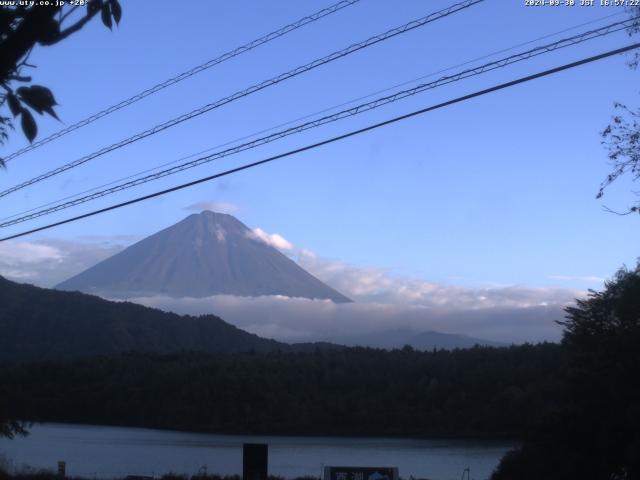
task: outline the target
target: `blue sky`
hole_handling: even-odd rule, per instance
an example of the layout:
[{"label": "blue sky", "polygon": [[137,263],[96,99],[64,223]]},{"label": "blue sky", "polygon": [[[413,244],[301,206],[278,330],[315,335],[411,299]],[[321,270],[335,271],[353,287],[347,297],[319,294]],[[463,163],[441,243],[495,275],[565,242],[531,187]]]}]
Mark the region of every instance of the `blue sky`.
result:
[{"label": "blue sky", "polygon": [[[200,202],[224,202],[236,206],[235,215],[248,225],[280,234],[300,248],[311,250],[320,256],[364,268],[380,268],[395,275],[460,286],[553,286],[579,289],[601,286],[600,280],[578,277],[609,277],[620,265],[636,263],[639,220],[605,213],[594,195],[609,169],[599,136],[612,114],[614,100],[638,105],[637,73],[626,67],[624,57],[616,57],[460,104],[240,174],[23,239],[27,242],[56,241],[80,242],[93,237],[146,236],[185,217],[187,207]],[[3,213],[12,214],[243,136],[514,45],[619,12],[617,7],[525,7],[522,1],[489,0],[463,12],[332,63],[105,156],[75,170],[0,200]],[[97,20],[63,44],[33,52],[34,82],[50,86],[58,99],[60,117],[69,124],[152,85],[327,5],[323,1],[231,2],[194,1],[186,3],[144,0],[124,3],[122,25],[111,33]],[[11,162],[0,179],[4,188],[216,99],[450,4],[446,1],[365,1],[201,74]],[[98,201],[46,219],[57,220],[277,153],[520,76],[630,43],[622,33],[426,93],[363,115]],[[621,210],[633,201],[632,185],[624,179],[607,192],[603,203]],[[61,128],[60,123],[42,118],[40,137]],[[2,152],[9,153],[26,143],[17,133]],[[4,230],[11,233],[42,224],[43,220]],[[622,14],[554,38],[623,18]]]}]

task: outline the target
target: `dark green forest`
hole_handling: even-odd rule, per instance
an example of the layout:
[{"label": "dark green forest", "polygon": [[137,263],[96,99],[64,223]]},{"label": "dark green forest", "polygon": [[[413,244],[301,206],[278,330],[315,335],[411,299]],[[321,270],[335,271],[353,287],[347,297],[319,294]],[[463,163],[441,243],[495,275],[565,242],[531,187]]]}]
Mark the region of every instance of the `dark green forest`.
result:
[{"label": "dark green forest", "polygon": [[556,406],[565,356],[557,344],[504,348],[477,348],[453,351],[421,352],[408,348],[392,351],[357,348],[338,350],[317,350],[313,353],[259,353],[225,354],[186,353],[165,355],[131,353],[119,356],[85,359],[61,363],[5,364],[0,367],[0,384],[4,386],[11,417],[32,420],[128,425],[215,432],[322,435],[470,436],[518,436]]},{"label": "dark green forest", "polygon": [[602,292],[594,292],[566,310],[562,343],[423,352],[408,347],[391,351],[362,348],[323,348],[302,352],[284,350],[214,353],[134,353],[33,363],[5,362],[0,364],[0,418],[28,421],[54,421],[139,426],[212,432],[316,435],[439,436],[519,439],[522,444],[504,457],[493,476],[493,480],[514,479],[522,480],[579,478],[599,480],[640,479],[640,265],[633,270],[621,269]]}]

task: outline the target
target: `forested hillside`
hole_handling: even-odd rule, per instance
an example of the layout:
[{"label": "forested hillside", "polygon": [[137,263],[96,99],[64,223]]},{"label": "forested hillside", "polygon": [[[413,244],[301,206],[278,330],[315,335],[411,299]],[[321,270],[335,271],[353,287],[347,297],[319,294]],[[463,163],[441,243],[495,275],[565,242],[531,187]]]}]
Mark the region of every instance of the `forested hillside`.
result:
[{"label": "forested hillside", "polygon": [[63,292],[12,282],[0,277],[0,360],[21,361],[55,360],[132,351],[167,353],[185,350],[212,352],[269,351],[288,348],[288,345],[262,338],[239,329],[212,315],[196,317],[178,315],[126,302],[110,302],[97,297],[76,292]]}]

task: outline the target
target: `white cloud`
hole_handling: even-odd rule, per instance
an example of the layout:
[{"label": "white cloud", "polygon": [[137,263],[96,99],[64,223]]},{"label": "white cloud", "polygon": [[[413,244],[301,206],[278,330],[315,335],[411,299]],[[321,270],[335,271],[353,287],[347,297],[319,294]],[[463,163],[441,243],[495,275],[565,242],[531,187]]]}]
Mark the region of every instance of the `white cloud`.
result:
[{"label": "white cloud", "polygon": [[252,238],[262,241],[294,257],[303,268],[342,293],[353,299],[356,303],[343,305],[327,301],[279,296],[251,298],[222,295],[203,298],[174,299],[166,297],[150,297],[135,300],[148,305],[185,314],[213,313],[251,332],[285,341],[303,341],[316,340],[345,341],[350,338],[400,328],[421,332],[427,330],[465,334],[482,338],[510,342],[557,340],[561,331],[555,321],[563,318],[563,307],[586,295],[584,291],[564,288],[497,285],[483,288],[470,288],[431,282],[419,279],[398,277],[381,268],[354,266],[344,262],[325,259],[308,250],[299,249],[281,235],[256,228],[248,234]]},{"label": "white cloud", "polygon": [[219,213],[233,214],[239,211],[239,206],[234,204],[225,202],[209,201],[201,201],[190,205],[184,208],[184,210],[198,213],[202,211],[211,211]]},{"label": "white cloud", "polygon": [[555,280],[577,282],[594,283],[603,284],[606,280],[606,278],[598,276],[587,276],[565,275],[553,275],[548,278]]},{"label": "white cloud", "polygon": [[0,243],[0,275],[12,280],[31,283],[41,286],[50,287],[80,272],[118,252],[123,248],[118,239],[110,239],[101,236],[98,243],[88,242],[75,242],[56,239],[42,240],[34,242],[19,242],[9,241]]},{"label": "white cloud", "polygon": [[340,261],[323,258],[310,250],[296,248],[293,243],[276,233],[270,234],[259,228],[255,228],[249,235],[285,252],[295,258],[300,266],[321,280],[353,300],[364,303],[370,303],[432,307],[467,310],[493,308],[525,308],[538,306],[559,305],[563,306],[573,302],[575,298],[584,296],[586,292],[574,289],[551,287],[534,287],[499,285],[482,288],[469,288],[426,281],[421,279],[398,277],[381,268],[373,267],[359,267]]},{"label": "white cloud", "polygon": [[57,248],[53,246],[47,245],[24,242],[8,241],[0,243],[0,264],[8,266],[17,266],[25,264],[36,264],[42,262],[50,262],[57,263],[63,260],[64,254]]},{"label": "white cloud", "polygon": [[248,236],[253,239],[262,241],[267,244],[271,246],[280,250],[288,251],[292,251],[294,248],[293,244],[291,243],[282,236],[276,233],[272,234],[268,234],[263,230],[259,228],[256,228],[248,232]]},{"label": "white cloud", "polygon": [[380,268],[354,266],[343,262],[324,259],[308,251],[299,251],[298,256],[298,263],[312,274],[347,296],[357,301],[460,309],[468,310],[490,308],[522,308],[551,305],[565,305],[572,302],[577,297],[584,296],[585,292],[574,289],[547,287],[502,286],[486,288],[469,288],[430,282],[419,279],[397,277]]},{"label": "white cloud", "polygon": [[197,314],[213,313],[238,327],[259,335],[289,342],[312,341],[330,341],[338,343],[351,343],[390,331],[405,330],[416,332],[432,331],[463,334],[484,339],[510,343],[533,342],[545,340],[554,341],[560,339],[560,327],[554,322],[563,318],[562,308],[558,305],[534,306],[521,308],[505,307],[493,307],[475,310],[375,303],[336,304],[327,300],[314,300],[281,296],[241,297],[225,295],[218,295],[204,298],[184,298],[178,299],[162,296],[138,298],[131,300],[145,305],[182,314]]}]

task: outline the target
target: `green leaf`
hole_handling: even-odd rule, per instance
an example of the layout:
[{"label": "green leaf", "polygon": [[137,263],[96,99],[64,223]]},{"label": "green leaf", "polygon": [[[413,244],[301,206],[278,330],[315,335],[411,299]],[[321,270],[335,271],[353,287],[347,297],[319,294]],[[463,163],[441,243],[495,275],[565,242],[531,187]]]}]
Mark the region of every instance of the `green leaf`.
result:
[{"label": "green leaf", "polygon": [[39,85],[31,85],[30,88],[32,95],[36,96],[42,99],[47,105],[51,106],[58,105],[50,89],[46,87]]},{"label": "green leaf", "polygon": [[51,116],[55,118],[56,120],[60,121],[60,119],[57,115],[53,108],[46,108],[45,111],[47,113]]},{"label": "green leaf", "polygon": [[103,24],[110,29],[112,29],[112,26],[111,11],[108,3],[106,3],[102,5],[101,10],[101,16]]},{"label": "green leaf", "polygon": [[122,16],[122,10],[118,0],[110,0],[110,6],[113,17],[115,21],[118,25],[120,21]]},{"label": "green leaf", "polygon": [[8,95],[7,93],[7,102],[10,110],[14,117],[16,117],[20,112],[21,108],[20,103],[17,97],[13,93],[9,93]]},{"label": "green leaf", "polygon": [[52,107],[57,104],[57,103],[51,91],[46,87],[38,85],[33,85],[28,87],[21,87],[17,89],[17,93],[24,102],[40,114],[45,112],[59,120],[55,112]]},{"label": "green leaf", "polygon": [[21,111],[21,125],[24,133],[28,140],[32,143],[35,138],[37,134],[37,126],[35,121],[31,113],[27,109],[23,108]]}]

